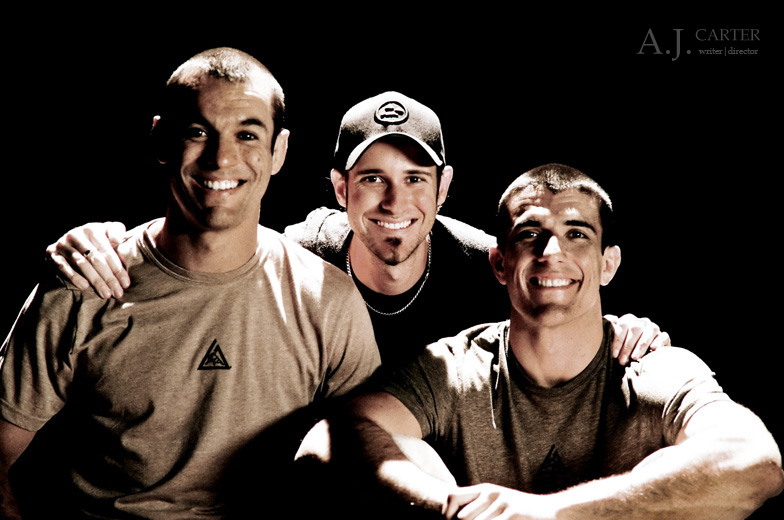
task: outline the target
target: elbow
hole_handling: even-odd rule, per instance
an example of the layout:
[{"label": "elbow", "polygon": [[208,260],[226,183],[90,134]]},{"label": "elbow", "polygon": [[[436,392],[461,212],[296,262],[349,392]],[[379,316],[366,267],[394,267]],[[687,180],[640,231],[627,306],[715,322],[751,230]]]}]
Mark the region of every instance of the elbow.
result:
[{"label": "elbow", "polygon": [[729,457],[735,461],[734,465],[736,470],[741,470],[736,474],[735,482],[739,489],[743,488],[750,491],[747,495],[749,504],[753,509],[757,509],[767,500],[780,494],[784,491],[784,471],[782,467],[782,456],[778,445],[772,434],[764,426],[757,417],[756,422],[758,427],[751,430],[752,423],[747,423],[746,434],[738,437],[729,436],[732,455]]},{"label": "elbow", "polygon": [[781,458],[777,448],[773,445],[772,449],[767,450],[759,455],[746,473],[746,482],[750,484],[749,489],[753,490],[749,499],[751,509],[754,510],[762,506],[765,501],[778,495],[784,491],[784,471],[782,468]]},{"label": "elbow", "polygon": [[329,424],[325,419],[313,426],[303,439],[295,456],[295,462],[301,465],[323,465],[328,463],[331,459],[331,438],[329,428]]},{"label": "elbow", "polygon": [[762,491],[765,495],[762,501],[763,501],[778,495],[784,490],[784,471],[779,460],[770,459],[763,463],[761,471],[761,478],[763,482],[762,487]]},{"label": "elbow", "polygon": [[768,448],[761,458],[758,464],[763,480],[767,482],[766,489],[768,494],[767,498],[773,497],[778,495],[784,491],[784,471],[782,468],[782,458],[778,447],[771,434]]}]

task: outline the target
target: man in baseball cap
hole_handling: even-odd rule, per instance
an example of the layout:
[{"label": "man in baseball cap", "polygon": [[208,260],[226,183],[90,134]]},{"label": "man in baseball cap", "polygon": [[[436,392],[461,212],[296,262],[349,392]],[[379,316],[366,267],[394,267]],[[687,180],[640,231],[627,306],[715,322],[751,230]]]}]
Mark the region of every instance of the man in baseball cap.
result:
[{"label": "man in baseball cap", "polygon": [[412,356],[426,344],[476,323],[492,319],[507,312],[496,294],[501,288],[493,281],[487,254],[495,239],[482,231],[437,213],[444,202],[453,176],[452,167],[446,164],[441,124],[434,111],[415,100],[398,92],[386,92],[360,102],[346,112],[342,120],[335,151],[331,178],[337,200],[345,212],[323,208],[313,211],[304,222],[287,228],[286,233],[327,260],[343,268],[352,276],[367,304],[378,340],[383,362],[396,364]]}]

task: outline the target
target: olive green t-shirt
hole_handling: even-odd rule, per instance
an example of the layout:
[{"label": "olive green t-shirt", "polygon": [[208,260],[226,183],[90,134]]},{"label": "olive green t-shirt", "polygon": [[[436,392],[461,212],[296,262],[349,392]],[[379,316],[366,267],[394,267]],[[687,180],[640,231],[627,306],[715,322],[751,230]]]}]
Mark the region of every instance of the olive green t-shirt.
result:
[{"label": "olive green t-shirt", "polygon": [[729,399],[716,382],[710,369],[692,353],[677,347],[661,348],[622,368],[611,356],[612,327],[606,322],[603,342],[592,361],[577,377],[557,387],[547,388],[536,385],[526,374],[507,347],[508,321],[471,328],[454,338],[447,338],[433,344],[413,363],[385,378],[379,387],[400,399],[418,419],[425,439],[436,448],[460,486],[488,482],[532,493],[554,492],[578,483],[627,471],[655,450],[674,443],[680,430],[692,413],[707,403]]}]

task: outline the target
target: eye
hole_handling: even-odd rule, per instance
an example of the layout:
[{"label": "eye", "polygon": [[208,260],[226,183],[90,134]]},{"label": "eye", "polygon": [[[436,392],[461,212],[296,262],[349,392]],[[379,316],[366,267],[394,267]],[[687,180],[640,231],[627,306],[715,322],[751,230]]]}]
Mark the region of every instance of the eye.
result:
[{"label": "eye", "polygon": [[188,140],[193,139],[202,139],[207,137],[207,132],[204,128],[197,126],[188,126],[184,131],[184,139]]},{"label": "eye", "polygon": [[588,239],[589,237],[586,233],[581,230],[570,230],[567,235],[569,238],[576,239]]},{"label": "eye", "polygon": [[359,182],[368,183],[378,183],[382,182],[382,178],[380,176],[374,175],[368,175],[361,178]]},{"label": "eye", "polygon": [[522,242],[532,241],[536,240],[539,235],[538,231],[531,229],[526,229],[520,231],[509,240],[511,244]]},{"label": "eye", "polygon": [[258,140],[258,137],[254,134],[250,132],[245,131],[238,133],[238,138],[241,140],[245,141],[249,141]]}]

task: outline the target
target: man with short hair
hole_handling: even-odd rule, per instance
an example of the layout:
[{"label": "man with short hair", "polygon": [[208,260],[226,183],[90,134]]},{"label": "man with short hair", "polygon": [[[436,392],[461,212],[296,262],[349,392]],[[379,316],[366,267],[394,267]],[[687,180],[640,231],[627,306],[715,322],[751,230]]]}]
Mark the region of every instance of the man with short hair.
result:
[{"label": "man with short hair", "polygon": [[[64,421],[55,446],[67,460],[67,473],[59,484],[73,501],[74,513],[60,503],[50,504],[60,517],[120,518],[223,518],[238,511],[234,498],[252,500],[260,515],[286,499],[273,484],[282,480],[313,406],[350,392],[372,374],[381,363],[368,314],[355,286],[340,270],[273,231],[259,226],[260,204],[271,177],[281,169],[287,152],[288,130],[282,128],[283,92],[272,74],[254,58],[235,49],[221,48],[203,52],[178,67],[167,84],[164,110],[153,131],[157,157],[170,183],[166,217],[138,227],[116,249],[134,282],[121,299],[102,299],[53,276],[42,280],[25,305],[1,352],[0,365],[0,502],[3,518],[19,515],[7,473],[35,436],[56,415]],[[249,490],[241,486],[250,475],[258,485],[250,496],[234,497]]]},{"label": "man with short hair", "polygon": [[[621,262],[620,249],[611,242],[611,202],[605,191],[581,171],[553,163],[522,174],[505,192],[499,205],[498,243],[489,256],[497,280],[506,287],[511,307],[509,320],[474,327],[430,345],[417,359],[372,385],[374,390],[353,400],[349,413],[318,424],[304,440],[298,458],[331,461],[331,466],[344,472],[343,490],[354,484],[376,494],[362,504],[364,517],[390,511],[395,504],[407,513],[430,511],[448,518],[592,519],[663,518],[744,518],[784,487],[780,453],[773,438],[756,414],[734,402],[722,391],[709,368],[693,354],[676,346],[656,350],[625,368],[611,360],[612,326],[602,318],[600,287],[611,282]],[[442,457],[448,472],[429,461],[425,472],[418,457],[409,458],[411,439],[425,439]],[[351,511],[355,499],[349,493],[338,508]]]},{"label": "man with short hair", "polygon": [[[505,303],[496,296],[498,289],[487,261],[487,255],[495,240],[485,232],[437,213],[446,200],[454,169],[446,163],[441,125],[434,110],[399,92],[385,92],[362,101],[348,110],[342,118],[330,177],[336,198],[343,211],[320,208],[310,213],[304,222],[286,228],[285,234],[334,264],[343,267],[353,278],[367,304],[384,364],[399,364],[414,356],[428,343],[472,324],[495,320],[506,313]],[[501,303],[486,305],[476,303],[489,301]]]},{"label": "man with short hair", "polygon": [[[443,135],[439,118],[431,108],[399,92],[385,92],[359,102],[343,114],[331,174],[336,199],[345,212],[322,207],[311,212],[303,222],[286,227],[284,234],[351,275],[367,305],[384,366],[397,366],[417,355],[428,343],[453,334],[478,323],[498,321],[508,315],[508,301],[495,280],[486,258],[496,239],[479,229],[437,213],[446,199],[454,170],[446,161]],[[116,225],[118,236],[125,228],[116,224],[89,224],[71,231],[48,249],[56,263],[73,282],[87,287],[85,278],[74,273],[77,269],[105,296],[122,294],[122,288],[130,283],[106,233]],[[621,364],[669,342],[669,336],[648,320],[626,315],[620,319],[611,317],[618,328],[614,354]],[[93,252],[85,259],[81,252],[88,250]]]}]

